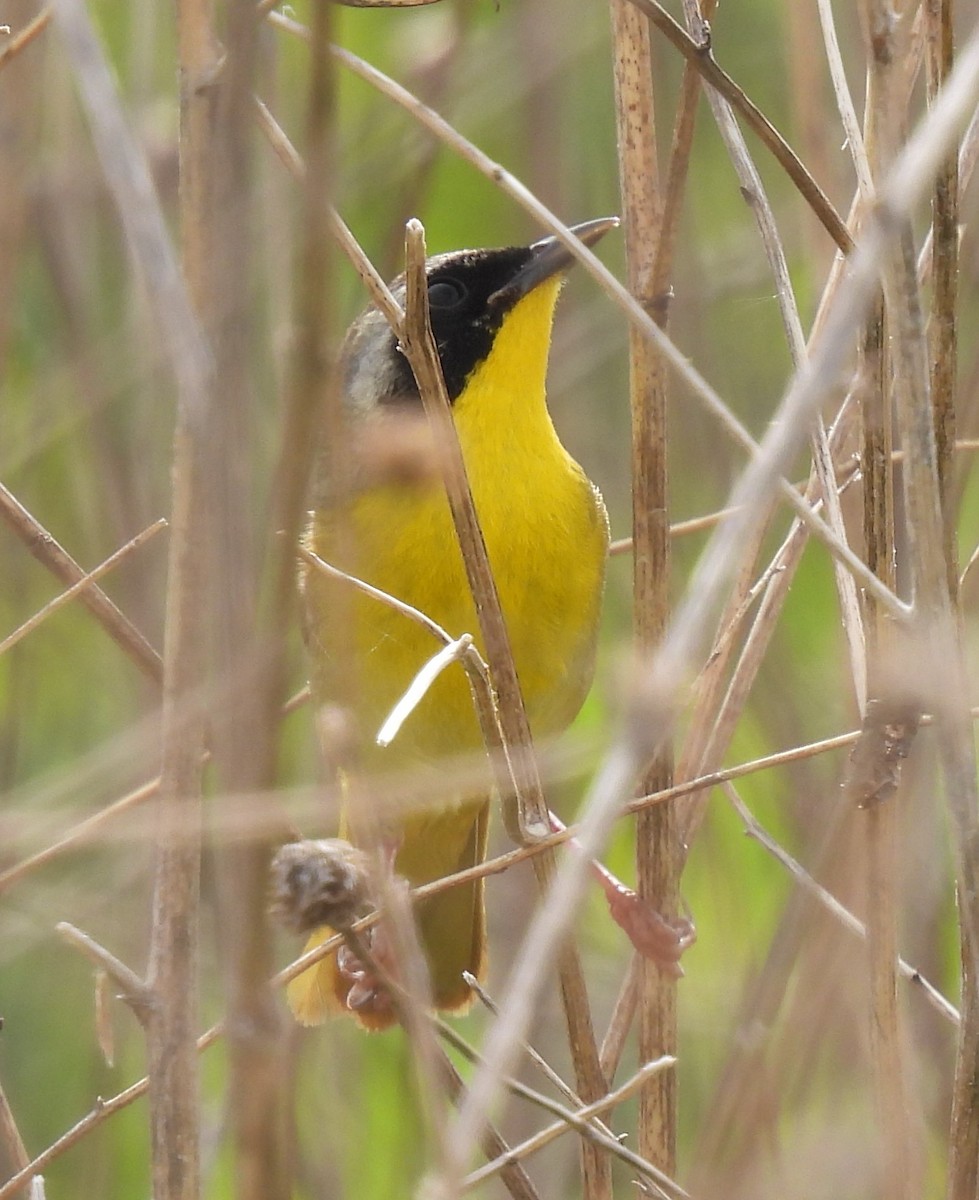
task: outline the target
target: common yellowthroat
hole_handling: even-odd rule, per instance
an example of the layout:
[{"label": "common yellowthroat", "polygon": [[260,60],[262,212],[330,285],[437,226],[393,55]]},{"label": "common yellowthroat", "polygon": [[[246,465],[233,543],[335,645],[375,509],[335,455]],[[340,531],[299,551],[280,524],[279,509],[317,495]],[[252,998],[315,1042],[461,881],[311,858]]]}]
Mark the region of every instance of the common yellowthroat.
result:
[{"label": "common yellowthroat", "polygon": [[[492,566],[530,725],[536,738],[559,732],[573,719],[591,682],[608,547],[608,521],[601,495],[558,440],[545,400],[545,380],[555,303],[572,255],[550,236],[529,246],[458,251],[431,257],[426,265],[431,320],[474,501]],[[336,501],[324,487],[306,530],[306,544],[316,555],[422,611],[454,637],[470,632],[480,644],[478,623],[442,480],[430,477],[415,483],[384,481]],[[439,649],[431,634],[402,613],[357,591],[349,595],[347,644],[356,674],[354,714],[367,745],[423,664]],[[427,804],[399,814],[393,834],[395,871],[416,886],[475,865],[485,857],[489,804],[486,789],[461,793],[447,768]],[[435,895],[415,909],[437,1008],[462,1009],[472,998],[462,972],[481,977],[486,961],[484,897],[482,880]],[[371,749],[368,765],[384,769],[438,768],[447,758],[482,749],[481,734],[463,667],[455,662],[439,676],[388,749]],[[372,309],[360,316],[347,333],[340,359],[345,402],[354,430],[387,413],[420,412],[421,403],[411,370],[382,314]],[[333,1012],[348,1010],[367,1028],[384,1028],[395,1016],[383,997],[354,985],[357,974],[334,955],[294,979],[287,994],[294,1014],[304,1024],[317,1024]],[[303,566],[300,581],[314,697],[321,704],[330,702],[328,650],[335,592],[319,572]],[[574,227],[581,240],[591,245],[618,222],[607,218]],[[358,841],[356,814],[346,813],[340,835]],[[334,931],[324,926],[313,933],[306,949],[322,943]],[[391,284],[395,298],[404,301],[404,277]]]}]

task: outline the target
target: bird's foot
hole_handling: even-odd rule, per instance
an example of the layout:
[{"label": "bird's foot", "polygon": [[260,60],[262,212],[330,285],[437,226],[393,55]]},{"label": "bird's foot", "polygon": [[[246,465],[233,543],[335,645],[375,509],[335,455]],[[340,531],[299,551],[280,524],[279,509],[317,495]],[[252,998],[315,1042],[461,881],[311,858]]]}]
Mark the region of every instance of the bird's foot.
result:
[{"label": "bird's foot", "polygon": [[610,915],[626,934],[637,953],[656,964],[664,974],[680,979],[684,973],[680,960],[684,951],[696,941],[697,934],[695,925],[689,917],[666,918],[633,890],[612,877],[606,878],[599,876],[607,899]]},{"label": "bird's foot", "polygon": [[[386,981],[397,982],[400,976],[396,951],[383,922],[357,937],[349,936],[337,954],[337,973],[342,985],[347,985],[345,1003],[347,1008],[362,1015],[379,1015],[391,1013],[395,1007]],[[401,845],[401,838],[384,838],[380,844],[380,870],[389,876],[388,885],[407,888],[407,884],[396,873],[395,860]]]},{"label": "bird's foot", "polygon": [[[638,954],[657,965],[664,973],[674,978],[680,978],[684,974],[680,961],[682,955],[696,940],[696,927],[688,916],[666,919],[650,904],[622,882],[597,860],[591,860],[588,867],[605,894],[611,917],[624,931]],[[557,831],[562,831],[567,827],[553,813],[549,813],[551,825]],[[580,843],[572,837],[571,843],[580,851]]]},{"label": "bird's foot", "polygon": [[[346,988],[345,1004],[348,1009],[362,1014],[371,1013],[378,1014],[392,1012],[393,1006],[390,992],[385,983],[385,978],[397,978],[397,971],[393,949],[381,926],[377,926],[358,941],[360,945],[345,943],[337,952],[336,962],[339,979]],[[357,949],[366,950],[368,954],[362,957]]]}]

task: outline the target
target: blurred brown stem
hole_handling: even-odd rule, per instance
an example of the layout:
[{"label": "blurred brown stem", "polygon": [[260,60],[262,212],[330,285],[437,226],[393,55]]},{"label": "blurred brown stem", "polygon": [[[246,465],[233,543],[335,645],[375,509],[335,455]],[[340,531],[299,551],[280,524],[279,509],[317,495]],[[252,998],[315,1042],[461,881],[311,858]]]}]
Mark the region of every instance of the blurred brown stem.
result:
[{"label": "blurred brown stem", "polygon": [[[304,438],[300,452],[286,439],[292,473],[280,468],[273,487],[269,530],[255,525],[252,500],[263,467],[254,434],[259,421],[251,351],[254,341],[252,229],[254,224],[253,107],[260,21],[250,0],[231,0],[225,10],[220,61],[215,61],[210,105],[213,113],[203,252],[207,269],[206,316],[215,358],[214,402],[209,413],[209,444],[218,447],[208,477],[208,643],[215,681],[211,714],[211,750],[220,792],[215,804],[232,809],[238,796],[266,794],[276,783],[279,719],[285,684],[284,648],[295,578],[293,553],[302,505],[294,489],[304,489],[310,437]],[[216,842],[215,855],[220,936],[217,951],[223,961],[228,1033],[228,1118],[235,1159],[237,1200],[286,1200],[292,1190],[287,1124],[285,1025],[267,980],[273,969],[272,937],[267,912],[271,832],[260,831]],[[310,391],[304,407],[311,424],[316,410]]]},{"label": "blurred brown stem", "polygon": [[13,34],[0,50],[0,69],[7,66],[43,32],[51,22],[53,14],[49,7],[44,7],[27,25]]},{"label": "blurred brown stem", "polygon": [[[958,350],[956,313],[959,258],[959,158],[954,149],[945,156],[937,175],[932,199],[931,252],[932,296],[929,324],[929,371],[936,451],[937,477],[943,521],[943,540],[950,597],[957,606],[959,595],[955,518],[952,490],[952,457],[955,441]],[[972,1200],[979,1190],[979,1106],[975,1103],[979,1073],[979,1007],[975,948],[964,931],[960,937],[961,970],[961,1025],[957,1048],[950,1129],[947,1195],[952,1200]],[[927,34],[927,93],[932,104],[954,64],[954,0],[927,0],[923,7]]]},{"label": "blurred brown stem", "polygon": [[[7,488],[0,484],[0,516],[40,563],[66,585],[73,586],[85,578],[86,572],[32,515]],[[78,597],[113,639],[149,678],[158,683],[162,681],[162,661],[156,651],[100,587],[93,585],[82,590]]]},{"label": "blurred brown stem", "polygon": [[[966,721],[969,690],[957,611],[950,588],[937,453],[929,394],[928,357],[910,228],[902,227],[902,235],[886,260],[885,279],[888,309],[894,321],[893,343],[898,420],[907,455],[903,472],[907,543],[915,598],[915,653],[916,682],[923,689],[927,706],[934,711],[955,855],[958,908],[965,965],[962,976],[975,984],[979,947],[979,807],[975,745],[970,725]],[[975,1195],[977,1166],[952,1148],[948,1194],[958,1199]],[[978,1014],[974,995],[964,1003],[959,1049],[959,1076],[974,1074],[974,1064],[968,1061],[977,1041],[969,1020]],[[978,1116],[972,1096],[953,1115],[953,1125],[963,1137],[961,1145],[976,1144],[975,1133],[965,1135]],[[965,1099],[961,1086],[955,1087],[958,1104]]]},{"label": "blurred brown stem", "polygon": [[[402,342],[417,380],[422,400],[447,453],[446,487],[497,697],[500,727],[522,808],[521,830],[545,836],[549,828],[548,811],[493,576],[470,492],[428,316],[424,229],[418,221],[411,221],[406,229],[406,307]],[[571,940],[565,943],[559,955],[560,985],[579,1094],[588,1102],[598,1099],[606,1090],[593,1028],[581,960]],[[583,1144],[583,1193],[587,1200],[611,1198],[611,1175],[609,1158],[590,1143]],[[555,871],[554,852],[546,852],[533,859],[539,886],[545,891],[553,881]]]},{"label": "blurred brown stem", "polygon": [[[906,1059],[897,990],[898,885],[897,878],[898,793],[859,801],[848,788],[850,802],[867,806],[861,813],[864,834],[867,911],[870,1040],[875,1101],[882,1135],[878,1152],[881,1175],[880,1194],[909,1200],[920,1191],[920,1153],[916,1153],[910,1118]],[[863,528],[868,566],[892,589],[896,584],[891,368],[887,336],[892,316],[893,290],[886,303],[881,296],[868,317],[861,352],[860,398],[863,427],[862,462],[864,481]],[[893,161],[900,143],[902,103],[901,80],[910,45],[889,4],[866,0],[861,11],[868,68],[864,136],[871,179],[878,183]],[[873,705],[889,702],[894,686],[904,686],[893,678],[895,654],[901,636],[871,596],[867,598],[867,718]]]},{"label": "blurred brown stem", "polygon": [[[663,298],[668,291],[670,254],[662,250],[663,204],[656,153],[655,110],[652,81],[650,27],[646,16],[625,0],[612,0],[613,61],[620,177],[629,289],[651,316],[665,326]],[[667,368],[657,347],[630,327],[630,405],[632,417],[633,565],[634,636],[639,661],[647,661],[661,640],[669,617],[669,538],[666,436]],[[636,831],[637,889],[641,899],[669,921],[678,911],[679,865],[675,804],[663,804],[638,815]],[[639,1095],[638,1153],[672,1176],[676,1173],[677,1101],[675,1072],[657,1074]],[[677,1046],[676,981],[652,962],[643,961],[639,994],[639,1061],[647,1062],[662,1054],[675,1055]],[[644,769],[642,791],[660,790],[672,784],[672,752],[666,745]]]},{"label": "blurred brown stem", "polygon": [[[13,1177],[15,1173],[26,1171],[30,1166],[30,1157],[25,1147],[4,1090],[0,1084],[0,1175]],[[19,1200],[26,1200],[30,1185],[27,1180],[19,1194]],[[18,1197],[18,1193],[11,1193],[14,1198]]]}]

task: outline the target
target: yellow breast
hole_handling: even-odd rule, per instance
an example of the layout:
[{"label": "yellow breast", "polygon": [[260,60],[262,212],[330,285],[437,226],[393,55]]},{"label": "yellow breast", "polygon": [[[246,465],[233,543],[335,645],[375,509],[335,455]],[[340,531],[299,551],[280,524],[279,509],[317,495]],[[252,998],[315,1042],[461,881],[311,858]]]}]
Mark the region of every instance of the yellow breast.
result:
[{"label": "yellow breast", "polygon": [[[537,736],[559,730],[575,715],[590,681],[608,541],[607,517],[600,496],[558,440],[546,408],[543,389],[548,338],[540,334],[541,323],[550,321],[558,286],[549,283],[520,301],[496,338],[491,354],[475,372],[453,408],[456,426],[498,590],[531,727]],[[478,625],[442,484],[412,487],[380,487],[357,498],[348,511],[353,560],[336,564],[427,614],[454,637],[468,631],[480,642]],[[353,601],[353,641],[362,732],[367,743],[424,662],[440,648],[429,633],[401,614],[359,593]],[[464,672],[457,663],[443,673],[387,752],[390,764],[419,756],[426,759],[476,748],[482,744]],[[310,542],[320,556],[334,562],[337,552],[330,513],[315,515]],[[316,579],[306,578],[307,606],[318,620]]]}]

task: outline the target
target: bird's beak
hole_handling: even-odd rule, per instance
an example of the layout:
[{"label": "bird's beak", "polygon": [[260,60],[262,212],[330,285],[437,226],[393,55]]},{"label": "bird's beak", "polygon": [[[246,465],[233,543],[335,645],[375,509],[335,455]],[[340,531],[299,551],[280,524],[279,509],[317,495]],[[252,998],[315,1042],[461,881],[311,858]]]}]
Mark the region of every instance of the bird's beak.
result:
[{"label": "bird's beak", "polygon": [[[534,243],[530,246],[531,256],[506,285],[489,297],[489,304],[493,306],[501,305],[507,309],[544,282],[573,264],[574,256],[557,237],[551,236]],[[568,228],[586,246],[591,247],[601,239],[606,233],[620,224],[619,217],[608,217],[591,220]]]}]

